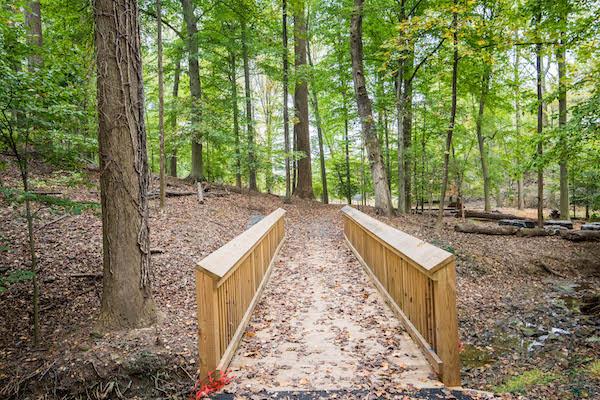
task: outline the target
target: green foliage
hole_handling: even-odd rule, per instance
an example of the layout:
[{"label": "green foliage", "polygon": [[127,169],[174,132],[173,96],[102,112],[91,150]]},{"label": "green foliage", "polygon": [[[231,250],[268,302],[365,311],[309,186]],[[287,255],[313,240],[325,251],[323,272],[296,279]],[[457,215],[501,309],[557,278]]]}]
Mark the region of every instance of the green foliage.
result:
[{"label": "green foliage", "polygon": [[6,291],[11,284],[27,281],[33,280],[34,273],[29,270],[17,269],[9,273],[4,277],[0,277],[0,294]]},{"label": "green foliage", "polygon": [[81,201],[75,201],[70,199],[48,195],[38,194],[34,192],[27,192],[20,190],[3,187],[0,187],[0,194],[6,202],[16,206],[24,203],[28,199],[33,202],[39,203],[49,207],[55,210],[61,210],[64,212],[76,215],[80,214],[86,210],[100,210],[100,204],[95,202]]},{"label": "green foliage", "polygon": [[547,385],[557,380],[559,378],[554,374],[549,372],[545,372],[538,369],[534,369],[532,370],[526,371],[505,381],[502,385],[496,387],[496,392],[502,393],[506,392],[511,393],[524,393],[529,388],[536,385]]}]

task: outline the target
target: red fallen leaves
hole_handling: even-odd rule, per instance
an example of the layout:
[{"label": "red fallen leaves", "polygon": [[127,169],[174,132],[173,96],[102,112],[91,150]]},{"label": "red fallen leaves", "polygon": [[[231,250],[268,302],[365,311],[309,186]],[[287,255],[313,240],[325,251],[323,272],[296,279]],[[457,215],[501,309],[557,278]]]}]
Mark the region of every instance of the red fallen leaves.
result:
[{"label": "red fallen leaves", "polygon": [[[190,400],[199,400],[209,396],[211,394],[217,392],[230,383],[233,377],[228,375],[229,371],[224,372],[217,370],[209,372],[208,377],[208,382],[202,385],[200,380],[197,381],[192,392],[190,396]],[[214,377],[213,374],[218,375],[218,377]]]}]

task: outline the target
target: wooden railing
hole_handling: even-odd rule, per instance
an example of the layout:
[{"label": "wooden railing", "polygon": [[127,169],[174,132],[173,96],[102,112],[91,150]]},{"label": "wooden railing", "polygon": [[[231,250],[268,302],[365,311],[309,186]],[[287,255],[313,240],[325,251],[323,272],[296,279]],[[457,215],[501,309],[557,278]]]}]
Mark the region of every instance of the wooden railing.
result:
[{"label": "wooden railing", "polygon": [[242,337],[253,310],[269,277],[275,257],[283,242],[284,234],[284,209],[278,209],[199,262],[196,268],[196,292],[200,370],[200,379],[204,380],[211,371],[217,370],[224,371],[228,366]]},{"label": "wooden railing", "polygon": [[345,206],[342,210],[344,221],[344,233],[349,246],[363,265],[379,290],[394,311],[400,318],[408,332],[420,347],[442,382],[448,386],[460,386],[459,346],[456,307],[456,278],[455,257],[450,253],[389,226],[349,206]]}]

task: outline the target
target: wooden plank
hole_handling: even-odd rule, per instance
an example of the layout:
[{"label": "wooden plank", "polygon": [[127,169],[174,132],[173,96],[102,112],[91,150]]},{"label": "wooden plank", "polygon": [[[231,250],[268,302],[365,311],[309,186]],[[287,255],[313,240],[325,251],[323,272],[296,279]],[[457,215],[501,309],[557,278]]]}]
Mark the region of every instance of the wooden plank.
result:
[{"label": "wooden plank", "polygon": [[435,274],[434,286],[435,320],[436,331],[437,353],[444,362],[444,367],[441,375],[441,379],[444,384],[448,386],[460,386],[461,382],[460,375],[459,341],[458,334],[458,326],[456,306],[456,275],[454,261],[439,271]]},{"label": "wooden plank", "polygon": [[[446,251],[383,223],[349,206],[344,206],[341,211],[348,218],[352,219],[362,227],[366,233],[370,234],[386,244],[394,250],[412,261],[425,273],[430,275],[439,269],[451,259],[454,259],[454,255]],[[360,254],[364,254],[361,250]]]},{"label": "wooden plank", "polygon": [[198,328],[199,364],[200,379],[203,380],[207,378],[209,372],[216,368],[220,355],[219,339],[220,335],[218,323],[218,309],[215,282],[213,277],[199,270],[196,270],[196,293]]},{"label": "wooden plank", "polygon": [[197,267],[203,269],[213,277],[224,278],[235,266],[239,265],[239,261],[247,255],[261,240],[266,235],[270,232],[273,225],[285,214],[285,210],[279,208],[245,231],[203,259],[198,263]]},{"label": "wooden plank", "polygon": [[264,277],[249,306],[239,324],[227,348],[224,352],[216,368],[221,371],[225,371],[228,367],[237,349],[253,313],[253,311],[258,303],[266,285],[268,283],[277,255],[285,240],[285,236],[284,236],[277,247],[271,260]]},{"label": "wooden plank", "polygon": [[387,292],[381,283],[370,269],[348,238],[345,235],[346,243],[349,248],[355,255],[374,284],[392,310],[400,320],[407,332],[416,343],[420,349],[436,374],[440,375],[443,370],[443,364],[442,360],[433,350],[422,335],[398,306]]}]

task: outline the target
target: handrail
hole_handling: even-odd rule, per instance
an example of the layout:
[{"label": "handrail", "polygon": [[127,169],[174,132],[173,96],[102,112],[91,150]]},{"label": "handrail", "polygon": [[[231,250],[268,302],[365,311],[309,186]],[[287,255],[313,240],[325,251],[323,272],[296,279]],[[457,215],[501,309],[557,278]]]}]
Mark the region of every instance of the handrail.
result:
[{"label": "handrail", "polygon": [[341,211],[344,218],[344,233],[347,243],[359,260],[387,302],[403,323],[407,331],[420,347],[429,362],[444,384],[451,386],[460,386],[460,366],[458,350],[458,326],[456,310],[456,284],[455,257],[450,253],[381,222],[349,206],[344,206]]},{"label": "handrail", "polygon": [[200,261],[195,269],[196,281],[196,293],[200,371],[200,379],[205,380],[211,371],[217,370],[224,371],[229,364],[241,339],[255,307],[269,278],[275,257],[281,247],[284,237],[284,218],[285,210],[279,208],[239,235]]}]

